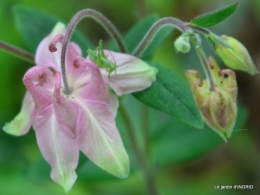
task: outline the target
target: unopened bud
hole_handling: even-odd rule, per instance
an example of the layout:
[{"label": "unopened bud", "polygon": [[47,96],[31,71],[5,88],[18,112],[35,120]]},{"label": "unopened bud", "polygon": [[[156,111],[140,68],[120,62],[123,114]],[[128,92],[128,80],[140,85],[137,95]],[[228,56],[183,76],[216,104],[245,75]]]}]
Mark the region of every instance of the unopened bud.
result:
[{"label": "unopened bud", "polygon": [[205,122],[214,130],[226,141],[231,136],[234,125],[236,120],[237,112],[236,98],[237,94],[237,87],[235,73],[232,71],[227,69],[223,70],[220,70],[216,62],[213,58],[209,58],[209,62],[211,66],[211,70],[214,81],[214,85],[210,87],[210,83],[207,79],[203,80],[199,78],[199,72],[192,70],[186,70],[186,76],[191,86],[197,105],[200,110]]},{"label": "unopened bud", "polygon": [[227,66],[233,69],[237,70],[241,70],[249,73],[253,75],[257,73],[258,73],[258,71],[255,66],[246,48],[240,42],[233,38],[223,35],[221,37],[227,44],[231,46],[231,48],[227,47],[222,44],[215,44],[215,49],[217,53],[222,59]]},{"label": "unopened bud", "polygon": [[175,49],[179,52],[186,53],[190,51],[190,49],[191,45],[190,47],[189,37],[187,36],[181,36],[177,38],[174,43]]}]

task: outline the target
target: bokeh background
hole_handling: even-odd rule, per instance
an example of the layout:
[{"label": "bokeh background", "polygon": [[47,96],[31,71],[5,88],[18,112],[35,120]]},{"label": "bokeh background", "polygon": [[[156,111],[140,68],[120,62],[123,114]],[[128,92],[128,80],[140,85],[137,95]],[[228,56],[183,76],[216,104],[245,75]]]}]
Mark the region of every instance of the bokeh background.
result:
[{"label": "bokeh background", "polygon": [[[192,194],[239,194],[251,194],[256,195],[260,194],[260,76],[251,76],[242,72],[237,72],[239,112],[238,123],[231,138],[228,143],[224,143],[216,134],[208,129],[200,130],[192,128],[177,121],[172,117],[149,108],[145,112],[148,117],[148,124],[151,130],[150,143],[149,148],[156,180],[156,185],[160,194],[166,195],[179,194],[187,195]],[[29,49],[16,27],[13,12],[13,6],[22,5],[37,9],[43,12],[53,14],[67,22],[78,11],[84,8],[92,8],[101,12],[113,22],[123,35],[134,25],[148,14],[157,13],[160,17],[173,16],[185,21],[189,21],[198,15],[235,2],[234,0],[124,0],[111,0],[107,1],[97,0],[55,0],[51,1],[41,0],[0,0],[0,39],[29,51]],[[50,168],[43,159],[39,151],[33,130],[23,137],[15,137],[5,134],[1,129],[0,134],[0,195],[33,195],[37,194],[60,195],[65,194],[62,188],[50,180]],[[77,170],[78,179],[69,195],[89,195],[118,194],[122,195],[145,194],[146,188],[142,173],[140,172],[133,156],[120,114],[116,120],[131,160],[131,173],[128,179],[121,180],[108,175],[82,156]],[[240,0],[240,6],[237,12],[225,21],[210,29],[218,35],[225,34],[234,37],[242,42],[248,49],[259,71],[260,69],[260,0]],[[0,50],[0,124],[1,128],[19,112],[25,89],[22,83],[22,78],[24,74],[32,65]],[[176,73],[187,83],[184,76],[185,69],[199,69],[199,62],[194,53],[184,54],[176,53],[173,47],[173,41],[180,34],[175,30],[158,49],[154,55],[153,60],[170,68]],[[109,37],[100,26],[91,20],[85,20],[76,27],[96,45],[99,39],[107,41]],[[124,102],[128,108],[129,114],[137,130],[142,128],[141,105],[134,97],[128,96]],[[253,190],[215,190],[213,185],[255,185]],[[205,43],[207,54],[212,55],[214,49]],[[142,135],[137,131],[138,143],[142,146]]]}]

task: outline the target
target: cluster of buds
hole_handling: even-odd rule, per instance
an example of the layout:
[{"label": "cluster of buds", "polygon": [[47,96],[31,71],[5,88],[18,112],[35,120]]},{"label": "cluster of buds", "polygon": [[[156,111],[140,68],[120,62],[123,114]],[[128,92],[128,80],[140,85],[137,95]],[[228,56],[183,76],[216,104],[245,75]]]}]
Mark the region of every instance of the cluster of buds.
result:
[{"label": "cluster of buds", "polygon": [[210,86],[210,83],[208,79],[202,80],[198,71],[192,70],[186,70],[186,76],[189,82],[196,101],[196,103],[201,112],[206,123],[222,137],[225,141],[231,136],[232,130],[236,120],[237,110],[236,102],[237,90],[236,78],[235,73],[231,70],[227,69],[221,70],[215,60],[211,57],[209,57],[209,62],[212,75],[214,81],[214,85]]}]

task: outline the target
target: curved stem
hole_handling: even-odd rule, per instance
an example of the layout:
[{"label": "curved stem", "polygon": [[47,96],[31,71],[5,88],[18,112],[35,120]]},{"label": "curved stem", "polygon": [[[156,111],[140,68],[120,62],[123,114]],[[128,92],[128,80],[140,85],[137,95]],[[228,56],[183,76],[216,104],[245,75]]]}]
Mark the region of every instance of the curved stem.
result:
[{"label": "curved stem", "polygon": [[142,154],[138,148],[135,137],[134,133],[134,129],[129,116],[123,105],[122,105],[118,108],[121,110],[119,110],[122,116],[125,123],[131,146],[133,150],[137,164],[138,164],[144,175],[148,190],[148,194],[151,195],[155,195],[159,194],[157,192],[155,180],[154,176],[151,169],[150,170],[150,165],[147,161],[144,155],[142,155]]},{"label": "curved stem", "polygon": [[191,37],[191,40],[201,62],[203,66],[203,68],[207,78],[208,78],[210,86],[210,90],[212,90],[212,87],[214,84],[213,76],[212,75],[210,65],[208,62],[208,61],[204,52],[200,45],[197,45],[197,39],[196,41],[195,37]]},{"label": "curved stem", "polygon": [[173,26],[180,30],[181,32],[185,32],[190,29],[187,25],[187,23],[185,23],[182,21],[176,18],[170,17],[166,17],[159,20],[155,23],[153,25],[146,34],[145,36],[140,43],[136,48],[133,53],[134,56],[140,56],[146,48],[151,42],[159,30],[165,26]]},{"label": "curved stem", "polygon": [[72,92],[72,89],[70,89],[67,79],[66,72],[65,61],[68,44],[70,40],[72,33],[74,30],[76,26],[83,18],[88,17],[93,19],[102,25],[107,32],[115,39],[118,44],[120,49],[123,53],[127,53],[127,51],[121,36],[120,34],[112,23],[104,16],[100,13],[94,10],[90,9],[84,9],[86,10],[79,11],[71,20],[67,28],[67,31],[64,37],[62,46],[61,57],[61,69],[64,86],[64,90],[63,92],[68,95]]},{"label": "curved stem", "polygon": [[211,32],[207,29],[197,26],[195,26],[190,24],[186,25],[188,26],[194,30],[200,33],[205,34],[210,34]]},{"label": "curved stem", "polygon": [[2,41],[0,41],[0,48],[7,52],[8,52],[24,59],[30,62],[30,63],[34,63],[34,55],[26,51],[19,48],[6,43]]}]

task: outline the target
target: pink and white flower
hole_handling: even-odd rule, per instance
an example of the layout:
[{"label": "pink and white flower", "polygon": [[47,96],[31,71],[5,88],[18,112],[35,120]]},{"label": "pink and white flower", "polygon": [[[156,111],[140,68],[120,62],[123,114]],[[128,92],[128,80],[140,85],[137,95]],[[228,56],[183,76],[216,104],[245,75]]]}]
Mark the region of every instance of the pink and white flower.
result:
[{"label": "pink and white flower", "polygon": [[32,125],[35,131],[38,145],[44,158],[52,167],[51,178],[56,182],[63,186],[66,192],[70,190],[74,183],[77,177],[75,170],[78,164],[79,152],[80,150],[91,160],[100,167],[110,173],[120,178],[124,178],[128,176],[129,172],[129,160],[116,125],[115,121],[118,105],[118,101],[116,96],[108,92],[107,83],[119,95],[141,90],[150,86],[156,77],[157,70],[151,67],[141,60],[129,55],[106,51],[108,60],[115,60],[118,67],[115,74],[114,71],[108,78],[108,74],[105,70],[101,70],[89,59],[83,59],[79,46],[74,43],[70,43],[68,47],[66,59],[67,78],[73,93],[67,95],[62,92],[63,87],[62,83],[60,66],[61,44],[56,44],[57,51],[52,53],[49,49],[49,46],[56,34],[64,34],[66,30],[64,24],[58,23],[50,34],[42,40],[37,49],[35,59],[36,65],[28,70],[23,79],[25,85],[27,89],[23,102],[22,108],[19,114],[9,123],[5,125],[3,129],[8,133],[14,135],[22,135],[27,133]]}]

